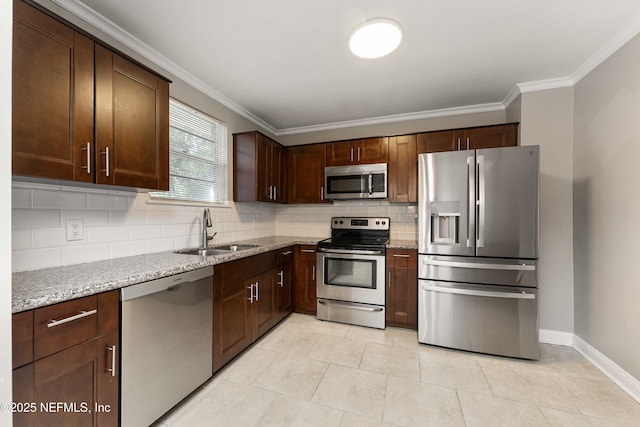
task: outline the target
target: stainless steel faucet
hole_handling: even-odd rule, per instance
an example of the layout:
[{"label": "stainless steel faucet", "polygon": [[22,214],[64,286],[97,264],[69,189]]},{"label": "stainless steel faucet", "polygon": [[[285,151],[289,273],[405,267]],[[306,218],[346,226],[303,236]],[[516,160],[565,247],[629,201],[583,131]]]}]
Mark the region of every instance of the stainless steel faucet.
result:
[{"label": "stainless steel faucet", "polygon": [[204,209],[203,217],[202,226],[203,224],[202,231],[202,248],[208,248],[208,242],[214,238],[217,233],[216,231],[211,237],[208,234],[207,228],[213,227],[212,226],[211,216],[209,208]]}]

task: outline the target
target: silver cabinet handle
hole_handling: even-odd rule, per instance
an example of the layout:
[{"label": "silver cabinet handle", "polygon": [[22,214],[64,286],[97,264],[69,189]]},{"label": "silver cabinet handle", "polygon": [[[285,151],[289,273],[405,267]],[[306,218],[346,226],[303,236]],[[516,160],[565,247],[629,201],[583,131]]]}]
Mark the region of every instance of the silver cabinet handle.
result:
[{"label": "silver cabinet handle", "polygon": [[316,267],[314,264],[312,267],[312,280],[315,281],[315,275]]},{"label": "silver cabinet handle", "polygon": [[254,291],[253,284],[254,286],[253,282],[248,288],[250,291],[250,298],[247,299],[252,303],[253,303],[254,297]]},{"label": "silver cabinet handle", "polygon": [[83,148],[80,150],[88,152],[87,153],[86,157],[87,163],[87,165],[82,167],[82,169],[86,169],[87,170],[87,174],[91,174],[91,159],[90,155],[91,149],[90,151],[91,143],[89,142],[86,143],[86,148]]},{"label": "silver cabinet handle", "polygon": [[278,285],[282,288],[284,285],[284,271],[282,270],[279,272],[278,273],[279,280]]},{"label": "silver cabinet handle", "polygon": [[350,161],[353,162],[354,160],[354,152],[353,148],[350,148]]},{"label": "silver cabinet handle", "polygon": [[255,301],[258,302],[259,300],[259,282],[256,282],[255,287]]},{"label": "silver cabinet handle", "polygon": [[320,200],[323,201],[324,201],[324,188],[325,187],[321,186],[320,193]]},{"label": "silver cabinet handle", "polygon": [[395,257],[402,258],[410,258],[410,255],[404,254],[394,254],[391,256]]},{"label": "silver cabinet handle", "polygon": [[460,151],[461,145],[461,138],[458,138],[457,141],[457,146],[458,151]]},{"label": "silver cabinet handle", "polygon": [[481,155],[477,155],[478,183],[478,190],[477,213],[476,219],[477,229],[477,247],[484,247],[485,216],[486,195],[485,190],[485,156]]},{"label": "silver cabinet handle", "polygon": [[317,300],[319,304],[327,305],[340,306],[352,309],[371,312],[378,312],[383,311],[383,307],[364,307],[356,305],[353,305],[349,303],[336,301],[331,301],[331,302],[320,299]]},{"label": "silver cabinet handle", "polygon": [[301,249],[301,252],[308,253],[315,253],[316,251],[312,249]]},{"label": "silver cabinet handle", "polygon": [[390,289],[391,285],[391,271],[389,271],[388,274],[388,286]]},{"label": "silver cabinet handle", "polygon": [[357,154],[358,152],[357,157],[357,161],[360,162],[361,158],[360,152],[361,154],[361,149],[359,146],[357,150]]},{"label": "silver cabinet handle", "polygon": [[277,199],[277,186],[272,187],[274,188],[274,196],[273,200],[276,201]]},{"label": "silver cabinet handle", "polygon": [[290,250],[288,251],[283,252],[280,254],[284,256],[292,254],[294,252]]},{"label": "silver cabinet handle", "polygon": [[59,320],[51,320],[48,324],[47,322],[47,327],[49,328],[61,325],[70,322],[86,317],[93,315],[97,313],[97,309],[93,309],[89,311],[81,311],[79,314],[72,316]]},{"label": "silver cabinet handle", "polygon": [[468,136],[466,139],[467,150],[471,149],[470,148],[470,139]]},{"label": "silver cabinet handle", "polygon": [[426,291],[430,291],[460,295],[475,296],[499,298],[518,299],[535,299],[537,295],[528,293],[523,291],[519,293],[515,292],[485,291],[454,288],[452,288],[425,284],[421,288]]},{"label": "silver cabinet handle", "polygon": [[465,268],[476,269],[506,270],[513,271],[535,271],[536,269],[535,265],[523,264],[505,264],[483,263],[468,263],[455,261],[437,260],[432,260],[426,259],[422,262],[426,265],[449,267]]},{"label": "silver cabinet handle", "polygon": [[107,145],[104,152],[101,152],[102,155],[105,155],[105,169],[101,169],[101,172],[105,172],[105,174],[108,178],[110,176],[110,172],[109,157],[109,148]]},{"label": "silver cabinet handle", "polygon": [[116,376],[116,345],[114,345],[106,347],[106,351],[110,351],[111,353],[111,369],[107,368],[106,370],[107,372],[111,372],[111,376],[114,377]]}]

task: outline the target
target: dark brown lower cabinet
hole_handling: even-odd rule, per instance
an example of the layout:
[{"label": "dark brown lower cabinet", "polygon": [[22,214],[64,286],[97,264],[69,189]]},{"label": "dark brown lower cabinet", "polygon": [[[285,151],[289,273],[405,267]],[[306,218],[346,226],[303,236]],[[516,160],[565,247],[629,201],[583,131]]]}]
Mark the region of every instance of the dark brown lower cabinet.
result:
[{"label": "dark brown lower cabinet", "polygon": [[406,249],[387,249],[386,256],[387,281],[386,298],[386,326],[392,326],[413,329],[417,329],[417,251]]},{"label": "dark brown lower cabinet", "polygon": [[[118,290],[106,293],[70,301],[34,310],[34,330],[43,327],[49,329],[36,335],[33,330],[29,333],[35,337],[35,348],[49,348],[39,343],[49,342],[53,336],[61,342],[70,342],[63,349],[53,348],[38,356],[32,357],[30,362],[13,370],[13,381],[14,403],[22,409],[15,414],[14,426],[117,426],[119,410],[119,305]],[[93,300],[97,307],[95,312],[79,319],[49,326],[53,320],[62,320],[77,315],[77,307]],[[28,334],[20,325],[23,312],[14,315],[14,334],[21,329],[23,334]],[[43,314],[52,311],[65,313],[65,317],[45,320]],[[86,339],[86,330],[93,328],[93,337]],[[14,341],[24,342],[26,337],[14,336]],[[80,321],[81,328],[74,326],[75,321]]]},{"label": "dark brown lower cabinet", "polygon": [[278,322],[291,313],[293,307],[293,297],[292,290],[294,248],[290,247],[277,251],[277,264],[276,273],[275,296],[275,315]]},{"label": "dark brown lower cabinet", "polygon": [[279,301],[286,301],[286,293],[279,289],[276,262],[277,250],[214,266],[213,363],[213,372],[217,371],[291,312],[290,306],[282,305]]},{"label": "dark brown lower cabinet", "polygon": [[293,311],[306,314],[317,315],[316,279],[317,275],[316,254],[317,249],[315,245],[299,245],[295,247],[294,266],[294,285],[293,289],[294,301]]}]

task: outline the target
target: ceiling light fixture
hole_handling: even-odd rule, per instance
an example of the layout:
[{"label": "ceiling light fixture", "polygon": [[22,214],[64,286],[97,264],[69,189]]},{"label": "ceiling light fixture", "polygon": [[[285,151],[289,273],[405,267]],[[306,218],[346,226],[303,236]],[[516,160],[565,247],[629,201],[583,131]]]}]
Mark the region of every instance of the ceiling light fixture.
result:
[{"label": "ceiling light fixture", "polygon": [[369,59],[382,57],[394,51],[399,45],[402,40],[402,30],[399,24],[392,20],[388,19],[375,19],[364,23],[358,26],[352,33],[349,42],[349,47],[353,54],[359,57]]}]

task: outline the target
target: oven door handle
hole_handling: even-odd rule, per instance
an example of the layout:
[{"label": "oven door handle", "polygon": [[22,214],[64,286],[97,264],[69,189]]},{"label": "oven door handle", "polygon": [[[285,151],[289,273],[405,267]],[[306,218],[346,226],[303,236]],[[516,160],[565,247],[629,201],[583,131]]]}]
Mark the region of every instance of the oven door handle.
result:
[{"label": "oven door handle", "polygon": [[330,253],[341,254],[366,255],[382,255],[384,251],[380,250],[360,250],[340,249],[318,248],[318,252]]},{"label": "oven door handle", "polygon": [[371,312],[378,312],[383,311],[383,307],[365,307],[351,304],[347,302],[332,301],[330,302],[322,299],[318,299],[318,304],[346,307],[352,309]]}]

